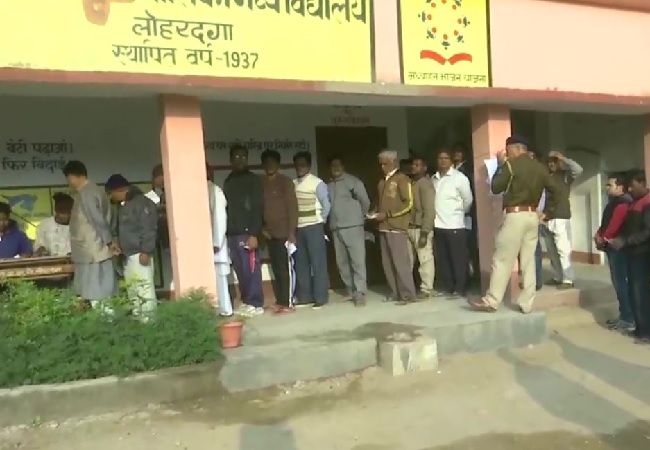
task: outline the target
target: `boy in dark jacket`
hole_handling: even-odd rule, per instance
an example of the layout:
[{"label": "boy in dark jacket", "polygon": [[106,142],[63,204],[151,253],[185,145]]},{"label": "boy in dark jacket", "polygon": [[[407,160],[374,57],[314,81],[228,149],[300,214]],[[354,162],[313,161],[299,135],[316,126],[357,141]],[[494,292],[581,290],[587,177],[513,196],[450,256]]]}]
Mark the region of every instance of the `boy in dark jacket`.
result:
[{"label": "boy in dark jacket", "polygon": [[615,250],[624,249],[629,259],[628,274],[630,301],[636,326],[633,332],[634,336],[644,342],[650,342],[650,210],[650,194],[647,187],[645,173],[641,169],[631,172],[629,190],[633,200],[626,216],[621,235],[609,241],[609,246]]},{"label": "boy in dark jacket", "polygon": [[112,202],[119,205],[117,217],[117,235],[120,252],[124,259],[124,277],[127,283],[128,296],[134,301],[134,314],[141,315],[146,321],[153,312],[157,304],[155,286],[153,257],[156,249],[157,239],[158,217],[156,204],[145,196],[137,186],[133,186],[121,174],[115,174],[110,176],[105,185],[106,190]]}]

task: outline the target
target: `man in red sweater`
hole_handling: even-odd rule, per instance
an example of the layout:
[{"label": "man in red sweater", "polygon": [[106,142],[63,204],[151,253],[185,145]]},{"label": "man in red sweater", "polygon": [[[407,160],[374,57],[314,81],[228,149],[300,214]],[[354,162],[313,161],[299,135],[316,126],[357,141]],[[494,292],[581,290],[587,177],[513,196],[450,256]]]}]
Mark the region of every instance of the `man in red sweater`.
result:
[{"label": "man in red sweater", "polygon": [[630,299],[628,280],[629,258],[624,251],[615,249],[608,243],[621,233],[623,224],[628,213],[632,199],[627,192],[628,186],[623,174],[618,173],[609,175],[606,187],[609,200],[603,212],[600,226],[594,236],[594,241],[598,249],[606,253],[612,282],[619,302],[619,318],[607,321],[611,329],[627,331],[633,330],[635,325]]},{"label": "man in red sweater", "polygon": [[620,234],[607,243],[615,250],[623,249],[628,259],[628,280],[630,304],[634,315],[635,327],[632,335],[637,338],[639,342],[650,343],[650,290],[648,286],[650,278],[650,193],[647,186],[645,172],[641,170],[636,170],[631,173],[629,191],[633,199],[622,227]]}]

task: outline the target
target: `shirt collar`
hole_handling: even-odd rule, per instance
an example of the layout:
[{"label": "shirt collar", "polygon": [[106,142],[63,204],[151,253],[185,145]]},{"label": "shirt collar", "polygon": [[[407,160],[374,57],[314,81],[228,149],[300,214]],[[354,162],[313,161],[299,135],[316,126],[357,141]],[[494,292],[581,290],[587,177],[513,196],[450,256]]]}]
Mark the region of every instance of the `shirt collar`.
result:
[{"label": "shirt collar", "polygon": [[385,176],[385,180],[387,180],[393,176],[398,170],[398,168],[397,168],[393,170],[386,175]]},{"label": "shirt collar", "polygon": [[[452,167],[451,167],[447,173],[443,176],[449,176],[453,175],[456,171],[456,169]],[[442,178],[439,171],[437,171],[434,176],[438,179],[440,179]]]}]

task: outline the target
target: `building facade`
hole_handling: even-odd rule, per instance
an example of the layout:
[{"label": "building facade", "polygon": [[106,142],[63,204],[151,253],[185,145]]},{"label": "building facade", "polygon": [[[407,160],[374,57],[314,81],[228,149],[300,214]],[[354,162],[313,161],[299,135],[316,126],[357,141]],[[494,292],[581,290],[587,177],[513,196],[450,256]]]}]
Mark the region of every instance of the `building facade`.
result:
[{"label": "building facade", "polygon": [[[437,0],[423,1],[409,0],[84,0],[43,4],[36,0],[0,1],[0,27],[10,41],[0,53],[0,198],[33,199],[16,205],[29,227],[51,213],[50,194],[64,186],[60,169],[67,159],[83,159],[96,183],[117,171],[146,187],[152,166],[163,161],[167,191],[176,293],[199,287],[215,292],[208,214],[206,190],[203,176],[207,158],[219,184],[228,172],[228,146],[237,141],[249,147],[253,165],[266,147],[280,150],[287,174],[291,174],[291,157],[297,150],[311,150],[321,175],[328,154],[344,151],[350,156],[352,167],[371,189],[379,175],[372,163],[380,148],[431,154],[437,146],[461,141],[473,149],[481,266],[489,272],[495,232],[501,216],[498,200],[489,196],[484,162],[503,148],[504,139],[514,131],[528,135],[542,150],[563,150],[586,168],[572,192],[574,259],[587,262],[603,262],[590,240],[603,204],[602,173],[648,165],[650,146],[650,64],[642,57],[650,41],[650,4],[641,0]],[[368,271],[381,277],[370,247]]]}]

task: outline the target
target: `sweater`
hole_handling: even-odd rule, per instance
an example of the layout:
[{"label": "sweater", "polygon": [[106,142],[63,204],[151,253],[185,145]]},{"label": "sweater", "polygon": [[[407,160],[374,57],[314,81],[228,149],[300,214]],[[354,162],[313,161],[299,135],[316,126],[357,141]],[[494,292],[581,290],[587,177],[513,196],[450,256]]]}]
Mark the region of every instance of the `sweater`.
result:
[{"label": "sweater", "polygon": [[365,222],[365,217],[369,210],[370,202],[366,189],[362,181],[356,177],[349,174],[345,173],[338,178],[332,180],[328,185],[328,189],[331,205],[331,210],[329,220],[330,229],[332,230],[348,228],[358,226],[363,226]]},{"label": "sweater", "polygon": [[234,171],[230,173],[225,181],[223,190],[227,201],[227,235],[235,236],[240,235],[257,236],[261,234],[263,226],[263,194],[262,183],[260,177],[247,169],[240,171]]},{"label": "sweater", "polygon": [[[301,178],[293,180],[296,190],[296,194],[298,205],[298,228],[324,223],[327,219],[330,207],[327,195],[327,188],[321,179],[310,173]],[[318,191],[324,187],[325,193],[324,198]]]},{"label": "sweater", "polygon": [[291,234],[295,234],[298,223],[298,206],[295,188],[294,184],[290,178],[282,174],[278,174],[273,178],[263,177],[262,181],[264,196],[264,212],[263,216],[264,224],[264,229],[272,238],[286,240]]},{"label": "sweater", "polygon": [[377,211],[386,215],[386,220],[379,222],[378,227],[380,231],[400,231],[407,232],[410,220],[410,213],[413,207],[413,197],[411,179],[406,175],[398,171],[392,174],[388,179],[382,179],[378,185],[378,197],[379,199]]}]

